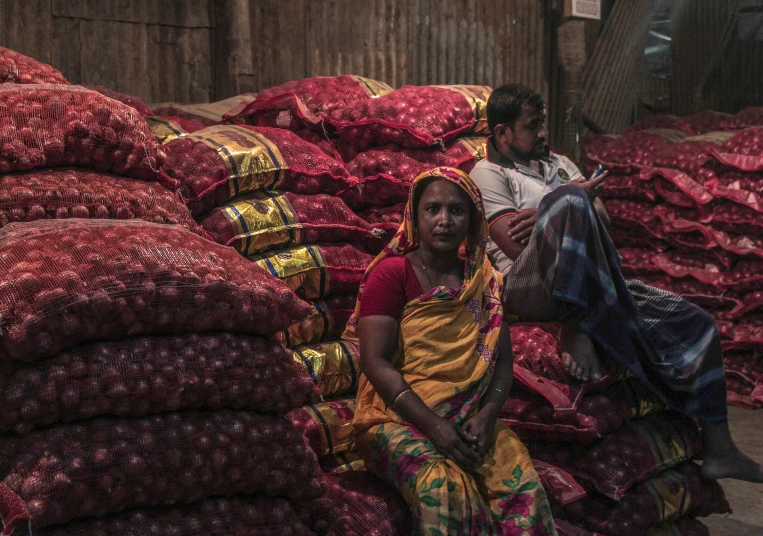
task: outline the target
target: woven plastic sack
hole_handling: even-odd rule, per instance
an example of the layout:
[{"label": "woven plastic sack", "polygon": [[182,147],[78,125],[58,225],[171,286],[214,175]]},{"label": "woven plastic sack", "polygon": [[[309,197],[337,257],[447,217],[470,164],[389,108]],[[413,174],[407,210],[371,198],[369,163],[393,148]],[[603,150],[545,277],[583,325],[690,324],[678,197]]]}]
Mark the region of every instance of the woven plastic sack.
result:
[{"label": "woven plastic sack", "polygon": [[373,261],[373,257],[348,244],[304,246],[248,257],[253,263],[281,280],[299,296],[305,299],[319,299],[335,294],[346,294],[357,293],[361,279],[368,265]]},{"label": "woven plastic sack", "polygon": [[386,207],[373,207],[360,211],[359,214],[364,220],[373,225],[384,224],[393,224],[397,225],[402,224],[405,207],[405,202]]},{"label": "woven plastic sack", "polygon": [[630,488],[665,470],[685,462],[700,454],[703,450],[697,425],[691,420],[676,414],[658,414],[627,423],[624,427],[606,436],[592,447],[574,444],[540,444],[529,449],[532,456],[567,470],[575,477],[592,483],[600,493],[619,501]]},{"label": "woven plastic sack", "polygon": [[134,108],[141,116],[147,116],[152,114],[151,109],[145,104],[143,100],[136,96],[129,95],[112,90],[101,85],[82,85],[87,89],[98,92],[105,96],[123,103]]},{"label": "woven plastic sack", "polygon": [[71,522],[66,525],[46,528],[35,532],[36,536],[211,536],[282,536],[287,534],[294,536],[307,536],[311,533],[286,500],[261,496],[211,499],[185,506],[147,509],[135,509],[101,519],[91,519]]},{"label": "woven plastic sack", "polygon": [[224,203],[233,197],[256,190],[267,189],[285,190],[301,194],[334,194],[353,184],[343,164],[329,157],[315,146],[301,139],[288,130],[238,125],[222,125],[207,128],[164,144],[168,156],[166,168],[167,174],[179,183],[179,191],[194,215]]},{"label": "woven plastic sack", "polygon": [[203,234],[186,207],[176,194],[155,183],[117,177],[113,175],[74,168],[54,168],[27,171],[0,176],[0,228],[11,222],[26,222],[44,219],[65,219],[70,218],[115,219],[123,220],[135,218],[154,223],[179,224],[198,234]]},{"label": "woven plastic sack", "polygon": [[345,330],[347,322],[353,314],[357,297],[356,293],[346,295],[334,295],[322,300],[309,301],[312,312],[302,320],[293,324],[285,331],[277,335],[286,346],[292,347],[307,344],[311,344],[340,339]]},{"label": "woven plastic sack", "polygon": [[160,172],[166,157],[143,118],[131,107],[82,87],[47,84],[33,85],[3,84],[0,89],[0,174],[36,168],[73,165],[145,180],[166,180]]},{"label": "woven plastic sack", "polygon": [[48,65],[10,49],[4,47],[0,47],[0,83],[31,84],[61,84],[68,85],[69,83],[59,71]]},{"label": "woven plastic sack", "polygon": [[312,400],[314,389],[310,378],[280,343],[263,338],[225,333],[220,334],[149,337],[85,344],[46,360],[33,363],[0,362],[0,431],[26,433],[37,427],[63,421],[85,420],[101,415],[140,416],[184,409],[244,409],[283,414]]},{"label": "woven plastic sack", "polygon": [[286,328],[309,313],[309,307],[281,282],[245,259],[233,250],[210,242],[178,226],[161,225],[135,220],[124,221],[69,219],[12,224],[0,229],[0,336],[0,360],[33,360],[53,356],[80,343],[96,340],[113,340],[128,336],[193,332],[228,331],[255,334],[273,334]]},{"label": "woven plastic sack", "polygon": [[322,130],[321,125],[332,112],[357,103],[382,96],[393,91],[387,84],[359,76],[349,75],[343,75],[332,77],[315,77],[293,81],[261,91],[253,101],[228,113],[223,119],[242,119],[251,124],[261,126],[283,128],[298,130],[304,127]]},{"label": "woven plastic sack", "polygon": [[351,393],[357,388],[359,369],[359,348],[356,344],[341,340],[320,344],[299,346],[292,349],[294,360],[304,366],[313,381],[318,388],[322,400]]},{"label": "woven plastic sack", "polygon": [[221,410],[207,413],[195,412],[173,413],[138,419],[95,419],[78,424],[60,425],[36,431],[21,437],[8,436],[0,446],[0,474],[4,479],[2,484],[22,499],[30,516],[32,529],[59,524],[85,517],[99,517],[131,508],[196,502],[207,498],[259,492],[295,500],[315,498],[321,494],[320,470],[314,455],[307,447],[300,433],[287,419],[266,414]]},{"label": "woven plastic sack", "polygon": [[149,115],[144,117],[155,136],[158,141],[163,144],[178,138],[195,132],[204,128],[204,125],[195,121],[176,116],[170,116],[162,117],[153,115]]},{"label": "woven plastic sack", "polygon": [[334,455],[355,449],[354,434],[352,423],[356,407],[354,397],[311,404],[290,411],[286,416],[296,428],[300,430],[311,448],[320,459],[330,455]]},{"label": "woven plastic sack", "polygon": [[698,466],[689,463],[664,472],[637,486],[617,502],[600,495],[590,494],[586,498],[563,507],[564,517],[590,530],[599,532],[606,536],[649,536],[650,530],[667,521],[674,521],[687,517],[701,517],[713,514],[723,514],[732,512],[720,486],[716,482],[704,479]]},{"label": "woven plastic sack", "polygon": [[339,453],[330,455],[325,457],[320,460],[321,469],[327,474],[337,475],[345,472],[356,471],[366,471],[364,461],[360,454],[356,451],[345,451]]},{"label": "woven plastic sack", "polygon": [[362,248],[379,249],[380,234],[374,232],[372,227],[352,212],[341,199],[326,194],[300,195],[287,192],[259,191],[242,196],[223,206],[214,209],[200,221],[202,226],[217,243],[233,247],[244,255],[253,255],[271,250],[288,248],[305,244],[340,242],[348,242]]},{"label": "woven plastic sack", "polygon": [[377,99],[364,101],[333,112],[329,119],[336,128],[339,135],[361,151],[373,146],[393,144],[409,148],[421,148],[441,146],[462,134],[473,133],[478,135],[487,133],[486,106],[492,89],[486,86],[405,86]]},{"label": "woven plastic sack", "polygon": [[468,137],[458,139],[449,144],[444,150],[436,149],[407,149],[392,145],[373,149],[360,153],[350,162],[346,166],[348,172],[352,175],[362,179],[386,175],[410,184],[420,174],[440,166],[470,170],[478,160],[484,158],[486,142],[486,137]]},{"label": "woven plastic sack", "polygon": [[244,93],[224,100],[208,103],[185,104],[170,102],[155,104],[151,106],[153,113],[159,116],[176,116],[199,123],[206,126],[211,126],[219,124],[223,121],[223,116],[231,113],[240,106],[244,106],[256,98],[256,93]]},{"label": "woven plastic sack", "polygon": [[394,489],[383,481],[365,472],[346,472],[336,476],[330,475],[323,475],[326,486],[326,495],[309,503],[304,503],[297,506],[297,511],[300,516],[317,536],[407,536],[412,533],[413,525],[408,506]]}]

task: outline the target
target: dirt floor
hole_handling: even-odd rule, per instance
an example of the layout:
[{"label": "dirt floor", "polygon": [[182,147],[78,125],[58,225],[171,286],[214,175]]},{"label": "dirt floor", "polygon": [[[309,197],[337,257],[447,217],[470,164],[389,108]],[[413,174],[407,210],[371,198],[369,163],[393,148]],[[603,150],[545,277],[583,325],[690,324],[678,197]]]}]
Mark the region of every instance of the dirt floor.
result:
[{"label": "dirt floor", "polygon": [[[709,528],[711,536],[763,536],[763,484],[750,484],[742,482],[722,479],[721,483],[734,513],[727,516],[716,515],[702,520]],[[763,410],[747,410],[730,406],[729,410],[731,430],[737,443],[743,451],[763,464]]]}]

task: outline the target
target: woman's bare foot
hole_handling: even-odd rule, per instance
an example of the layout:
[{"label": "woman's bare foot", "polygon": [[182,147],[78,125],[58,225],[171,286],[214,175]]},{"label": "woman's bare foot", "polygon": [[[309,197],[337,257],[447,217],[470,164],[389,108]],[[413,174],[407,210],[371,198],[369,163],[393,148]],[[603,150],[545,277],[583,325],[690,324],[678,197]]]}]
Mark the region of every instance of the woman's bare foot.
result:
[{"label": "woman's bare foot", "polygon": [[754,460],[735,449],[735,450],[721,456],[716,456],[706,455],[701,468],[702,474],[707,478],[713,480],[725,478],[730,478],[750,482],[763,483],[763,467]]},{"label": "woman's bare foot", "polygon": [[595,352],[595,348],[592,341],[585,333],[564,326],[561,331],[560,341],[562,353],[561,354],[565,368],[573,377],[580,381],[586,382],[590,380],[597,380],[601,379],[600,364]]}]

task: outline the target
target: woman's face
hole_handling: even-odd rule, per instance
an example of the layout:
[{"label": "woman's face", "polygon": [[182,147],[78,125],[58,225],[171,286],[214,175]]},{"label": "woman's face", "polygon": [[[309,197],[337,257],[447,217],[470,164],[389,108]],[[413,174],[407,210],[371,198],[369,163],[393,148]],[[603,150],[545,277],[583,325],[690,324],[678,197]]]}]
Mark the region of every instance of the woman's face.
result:
[{"label": "woman's face", "polygon": [[458,186],[446,180],[437,180],[426,187],[421,196],[417,209],[417,229],[420,242],[432,250],[438,252],[456,251],[467,236],[469,229],[471,217],[471,201],[467,194]]}]

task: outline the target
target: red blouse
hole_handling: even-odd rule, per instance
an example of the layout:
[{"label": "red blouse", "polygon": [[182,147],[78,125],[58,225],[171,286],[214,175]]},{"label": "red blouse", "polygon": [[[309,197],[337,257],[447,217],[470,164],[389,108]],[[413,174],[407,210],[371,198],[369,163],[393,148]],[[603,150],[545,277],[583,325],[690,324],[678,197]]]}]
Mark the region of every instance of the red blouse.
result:
[{"label": "red blouse", "polygon": [[420,283],[411,263],[405,256],[392,256],[384,259],[376,266],[369,276],[364,286],[360,307],[359,318],[376,315],[389,316],[399,320],[405,304],[424,294],[424,290]]}]

